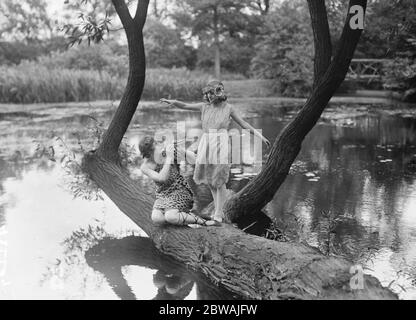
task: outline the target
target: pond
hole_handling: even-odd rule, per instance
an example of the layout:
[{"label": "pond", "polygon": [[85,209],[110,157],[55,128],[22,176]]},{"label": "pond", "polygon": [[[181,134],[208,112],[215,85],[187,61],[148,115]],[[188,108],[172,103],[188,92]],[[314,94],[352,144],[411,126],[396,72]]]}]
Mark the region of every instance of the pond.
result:
[{"label": "pond", "polygon": [[[93,145],[94,118],[107,124],[114,109],[114,105],[102,104],[49,105],[19,112],[0,113],[1,144],[0,149],[0,299],[232,299],[236,297],[206,280],[202,275],[191,272],[176,262],[158,253],[144,233],[133,223],[106,197],[98,201],[76,198],[68,189],[68,181],[59,159],[53,155],[57,150],[56,143],[64,141],[69,150],[87,149]],[[282,233],[283,240],[304,242],[319,248],[325,254],[337,254],[345,256],[364,268],[364,272],[375,275],[385,286],[389,286],[404,299],[416,299],[416,116],[413,110],[401,110],[371,105],[334,105],[329,107],[319,122],[305,140],[302,149],[285,182],[265,209]],[[145,134],[151,134],[161,128],[175,128],[177,120],[185,120],[188,125],[197,129],[200,125],[198,113],[165,109],[156,104],[146,103],[136,114],[127,136],[127,143],[134,145]],[[283,105],[269,102],[236,102],[244,117],[270,139],[274,139],[296,112],[296,107],[287,103]],[[258,172],[259,168],[245,164],[233,166],[229,188],[238,191]],[[198,203],[201,207],[210,202],[208,189],[200,188],[198,194]],[[151,184],[142,178],[137,168],[131,173],[143,183],[143,187],[151,189]],[[47,147],[40,153],[39,145]]]}]

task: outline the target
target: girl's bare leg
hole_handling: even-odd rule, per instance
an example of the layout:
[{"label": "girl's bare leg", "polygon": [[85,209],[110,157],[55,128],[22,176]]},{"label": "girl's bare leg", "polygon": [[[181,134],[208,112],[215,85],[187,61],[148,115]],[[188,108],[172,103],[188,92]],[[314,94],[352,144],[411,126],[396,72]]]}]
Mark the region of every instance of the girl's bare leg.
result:
[{"label": "girl's bare leg", "polygon": [[152,221],[156,224],[164,224],[166,221],[164,215],[162,211],[158,209],[153,209],[151,217]]},{"label": "girl's bare leg", "polygon": [[224,217],[223,208],[225,202],[227,198],[227,190],[225,184],[215,190],[216,191],[217,197],[215,214],[214,215],[214,220],[221,222],[222,222]]},{"label": "girl's bare leg", "polygon": [[180,212],[179,210],[175,209],[168,209],[165,213],[164,217],[167,223],[169,223],[175,225],[181,225],[196,224],[208,226],[214,225],[217,223],[214,221],[206,220],[190,213]]},{"label": "girl's bare leg", "polygon": [[218,206],[217,201],[217,189],[215,187],[209,186],[213,199],[214,205],[214,217]]}]

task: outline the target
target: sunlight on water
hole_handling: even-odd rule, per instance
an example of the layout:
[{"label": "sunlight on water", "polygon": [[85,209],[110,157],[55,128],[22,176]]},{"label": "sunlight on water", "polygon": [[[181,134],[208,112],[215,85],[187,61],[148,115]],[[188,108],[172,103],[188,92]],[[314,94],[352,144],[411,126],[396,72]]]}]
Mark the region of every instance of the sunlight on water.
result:
[{"label": "sunlight on water", "polygon": [[143,300],[150,300],[154,298],[157,293],[157,289],[153,282],[153,275],[157,272],[154,270],[146,269],[141,267],[135,266],[126,266],[122,268],[122,273],[127,282],[131,288],[136,297]]},{"label": "sunlight on water", "polygon": [[62,244],[65,240],[71,237],[74,231],[90,227],[96,227],[103,228],[103,234],[122,236],[133,233],[143,235],[139,228],[123,215],[119,213],[112,201],[94,202],[76,199],[57,184],[61,178],[61,170],[56,167],[51,170],[37,170],[33,168],[25,170],[21,179],[8,179],[3,182],[4,193],[3,197],[7,202],[5,209],[7,235],[6,240],[8,244],[6,278],[8,282],[5,298],[29,299],[34,298],[42,299],[51,298],[58,299],[65,298],[111,298],[115,295],[103,279],[102,275],[98,274],[88,267],[83,260],[81,248],[87,244],[81,242],[88,239],[80,239],[70,251]]}]

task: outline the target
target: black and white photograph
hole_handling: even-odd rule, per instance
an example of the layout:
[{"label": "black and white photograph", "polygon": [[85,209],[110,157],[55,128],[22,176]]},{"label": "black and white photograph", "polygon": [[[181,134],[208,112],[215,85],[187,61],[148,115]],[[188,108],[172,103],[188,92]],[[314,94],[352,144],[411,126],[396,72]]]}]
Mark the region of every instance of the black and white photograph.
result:
[{"label": "black and white photograph", "polygon": [[152,301],[153,314],[165,318],[190,318],[198,316],[256,317],[263,311],[261,302],[283,300],[416,300],[416,0],[0,0],[0,300],[123,300]]}]

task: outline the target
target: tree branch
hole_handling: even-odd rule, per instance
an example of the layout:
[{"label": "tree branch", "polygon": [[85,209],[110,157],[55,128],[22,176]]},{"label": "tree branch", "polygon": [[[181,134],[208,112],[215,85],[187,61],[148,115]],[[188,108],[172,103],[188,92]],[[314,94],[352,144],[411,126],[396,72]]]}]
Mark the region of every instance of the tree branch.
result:
[{"label": "tree branch", "polygon": [[332,51],[332,46],[329,27],[328,20],[327,12],[325,4],[325,0],[308,0],[308,5],[310,13],[314,39],[315,54],[314,61],[314,81],[313,88],[315,88],[327,70],[329,66],[331,61]]},{"label": "tree branch", "polygon": [[264,166],[262,171],[239,192],[231,197],[226,203],[224,207],[224,211],[227,220],[234,221],[242,217],[250,215],[262,208],[273,199],[274,195],[286,178],[292,164],[300,151],[302,142],[309,131],[313,128],[329,101],[344,79],[360,37],[363,30],[358,29],[352,30],[349,24],[352,15],[348,12],[353,5],[358,5],[362,6],[365,12],[367,0],[350,0],[347,17],[336,54],[322,78],[314,89],[311,95],[305,104],[296,116],[282,131],[274,143],[269,156]]},{"label": "tree branch", "polygon": [[139,0],[136,11],[134,19],[136,23],[138,23],[140,29],[143,29],[144,25],[146,20],[149,2],[149,0]]},{"label": "tree branch", "polygon": [[133,20],[130,14],[128,7],[125,2],[124,0],[112,0],[112,2],[117,13],[121,21],[123,26],[125,29],[129,27],[131,24]]},{"label": "tree branch", "polygon": [[140,13],[137,20],[133,20],[130,15],[128,8],[124,0],[112,0],[123,24],[128,42],[129,54],[129,74],[126,87],[118,108],[107,130],[104,135],[102,142],[97,151],[100,156],[108,160],[118,161],[118,150],[123,137],[138,106],[145,83],[145,79],[146,65],[142,29],[146,19],[148,0],[139,0],[138,9]]}]

